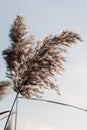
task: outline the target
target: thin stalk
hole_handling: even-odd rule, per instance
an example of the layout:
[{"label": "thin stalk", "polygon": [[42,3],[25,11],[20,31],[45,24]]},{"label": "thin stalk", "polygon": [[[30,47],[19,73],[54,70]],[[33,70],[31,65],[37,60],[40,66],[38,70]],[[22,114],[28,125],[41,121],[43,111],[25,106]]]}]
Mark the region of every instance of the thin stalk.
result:
[{"label": "thin stalk", "polygon": [[18,110],[18,98],[17,96],[16,105],[16,110],[15,117],[15,121],[14,130],[18,129],[17,128],[17,122]]},{"label": "thin stalk", "polygon": [[6,130],[7,126],[9,120],[13,109],[15,104],[18,97],[19,91],[18,91],[15,98],[13,103],[9,114],[7,120],[5,124],[4,130]]},{"label": "thin stalk", "polygon": [[53,103],[61,105],[66,106],[77,109],[87,112],[87,109],[82,108],[77,106],[65,103],[59,102],[48,100],[41,99],[31,98],[33,100],[43,101],[46,102]]},{"label": "thin stalk", "polygon": [[[73,108],[87,112],[87,109],[83,108],[73,105],[66,103],[58,102],[50,100],[40,99],[34,98],[30,98],[30,100],[33,100],[46,102],[56,104],[69,107]],[[24,97],[20,97],[18,98],[22,98]]]},{"label": "thin stalk", "polygon": [[[2,118],[0,118],[0,122],[1,121],[9,116],[7,115]],[[12,112],[11,115],[15,114],[15,112]]]},{"label": "thin stalk", "polygon": [[9,111],[2,111],[4,112],[0,112],[0,115],[5,114],[11,112]]}]

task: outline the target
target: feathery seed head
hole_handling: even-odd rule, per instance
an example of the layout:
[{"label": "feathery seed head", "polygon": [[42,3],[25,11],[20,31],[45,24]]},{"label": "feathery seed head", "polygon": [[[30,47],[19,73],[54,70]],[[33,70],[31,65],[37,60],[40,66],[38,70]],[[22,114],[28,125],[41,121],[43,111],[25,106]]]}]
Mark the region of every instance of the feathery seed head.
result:
[{"label": "feathery seed head", "polygon": [[[68,31],[64,31],[59,35],[50,35],[46,37],[43,41],[35,42],[34,39],[34,35],[33,37],[30,33],[28,38],[27,35],[27,29],[25,24],[24,23],[24,18],[20,16],[17,16],[11,28],[9,36],[12,42],[11,47],[3,51],[3,54],[5,59],[7,63],[8,72],[9,72],[7,76],[11,78],[14,84],[14,89],[15,91],[19,91],[20,89],[20,94],[27,98],[29,98],[33,96],[37,96],[37,97],[44,92],[44,89],[53,89],[59,94],[58,84],[56,86],[54,74],[61,74],[64,70],[63,66],[63,62],[65,62],[66,61],[64,56],[62,55],[67,52],[66,51],[67,47],[69,47],[78,40],[81,41],[82,41],[79,35],[75,33]],[[54,82],[53,79],[53,77],[54,78]]]},{"label": "feathery seed head", "polygon": [[0,82],[0,100],[7,94],[12,84],[10,81],[4,81]]}]

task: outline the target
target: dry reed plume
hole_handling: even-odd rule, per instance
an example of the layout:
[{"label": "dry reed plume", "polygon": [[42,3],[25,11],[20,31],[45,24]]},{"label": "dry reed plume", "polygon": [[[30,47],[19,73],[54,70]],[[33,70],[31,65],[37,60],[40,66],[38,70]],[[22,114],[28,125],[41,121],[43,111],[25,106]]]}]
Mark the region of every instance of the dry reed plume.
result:
[{"label": "dry reed plume", "polygon": [[0,100],[8,93],[11,85],[11,82],[9,81],[3,81],[1,82],[0,83]]},{"label": "dry reed plume", "polygon": [[66,51],[67,47],[69,47],[78,40],[78,41],[82,41],[79,35],[75,33],[68,31],[63,31],[61,34],[57,35],[50,35],[46,37],[43,41],[36,42],[34,39],[34,37],[30,32],[28,36],[28,32],[25,24],[24,23],[24,18],[21,16],[17,15],[12,26],[11,27],[9,36],[11,41],[11,46],[7,49],[3,51],[4,58],[7,64],[7,67],[8,71],[7,75],[13,82],[13,89],[17,92],[19,91],[21,95],[27,98],[34,96],[38,97],[39,96],[44,92],[44,89],[54,89],[59,95],[59,91],[58,86],[53,80],[53,77],[55,81],[55,72],[56,74],[60,74],[64,71],[63,64],[61,63],[65,62],[65,57],[62,55],[67,52]]}]

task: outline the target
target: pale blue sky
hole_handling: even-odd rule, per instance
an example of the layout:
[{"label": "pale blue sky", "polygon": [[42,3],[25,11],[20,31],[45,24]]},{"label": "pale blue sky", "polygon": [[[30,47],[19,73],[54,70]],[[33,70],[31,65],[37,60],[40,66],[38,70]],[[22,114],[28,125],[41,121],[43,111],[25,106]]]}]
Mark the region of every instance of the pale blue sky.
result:
[{"label": "pale blue sky", "polygon": [[[1,42],[0,49],[0,78],[1,82],[5,78],[6,66],[3,59],[2,60],[1,51],[3,50],[10,45],[10,41],[8,36],[10,27],[11,23],[12,24],[15,17],[18,13],[22,14],[25,18],[28,25],[31,31],[35,34],[35,38],[38,40],[42,40],[47,34],[56,34],[60,32],[61,30],[66,29],[79,33],[84,41],[83,43],[78,42],[78,43],[75,47],[75,45],[68,49],[68,54],[66,55],[67,59],[67,63],[64,64],[66,70],[60,78],[59,76],[59,81],[58,81],[61,94],[61,96],[57,96],[52,90],[52,92],[48,92],[43,95],[45,99],[49,99],[69,103],[80,106],[81,107],[86,107],[87,109],[87,78],[86,80],[87,74],[87,27],[86,29],[87,23],[87,1],[85,0],[31,0],[0,0],[0,44]],[[18,126],[17,130],[87,130],[87,113],[77,110],[57,105],[54,105],[46,103],[33,101],[24,100],[20,99],[19,103],[18,118]],[[15,94],[12,92],[9,96],[0,102],[0,111],[8,109],[10,109],[12,102],[14,98]],[[5,121],[4,119],[0,124],[0,128],[2,129],[4,125]]]}]

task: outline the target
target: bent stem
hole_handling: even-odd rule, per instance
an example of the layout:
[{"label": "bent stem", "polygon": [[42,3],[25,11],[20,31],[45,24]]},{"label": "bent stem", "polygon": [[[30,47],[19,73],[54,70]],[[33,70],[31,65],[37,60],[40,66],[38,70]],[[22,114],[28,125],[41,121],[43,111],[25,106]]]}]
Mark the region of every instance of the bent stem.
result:
[{"label": "bent stem", "polygon": [[19,91],[18,91],[15,98],[13,103],[9,114],[7,120],[5,124],[4,130],[6,130],[7,126],[9,120],[13,109],[17,99],[19,94]]},{"label": "bent stem", "polygon": [[44,102],[52,103],[60,105],[69,107],[81,110],[87,112],[87,109],[82,108],[77,106],[65,103],[59,102],[54,101],[50,100],[41,99],[31,98],[31,100],[43,101]]},{"label": "bent stem", "polygon": [[9,111],[2,111],[4,112],[0,112],[0,115],[5,114],[11,112]]},{"label": "bent stem", "polygon": [[[2,118],[0,118],[0,122],[1,121],[9,116],[7,115]],[[15,114],[15,112],[12,112],[11,115]]]},{"label": "bent stem", "polygon": [[[39,99],[36,98],[30,98],[30,100],[40,101],[45,102],[46,102],[59,105],[65,106],[73,108],[87,112],[87,109],[83,108],[73,105],[66,103],[58,102],[50,100],[42,99],[37,98]],[[18,97],[21,98],[23,99],[23,97]]]}]

